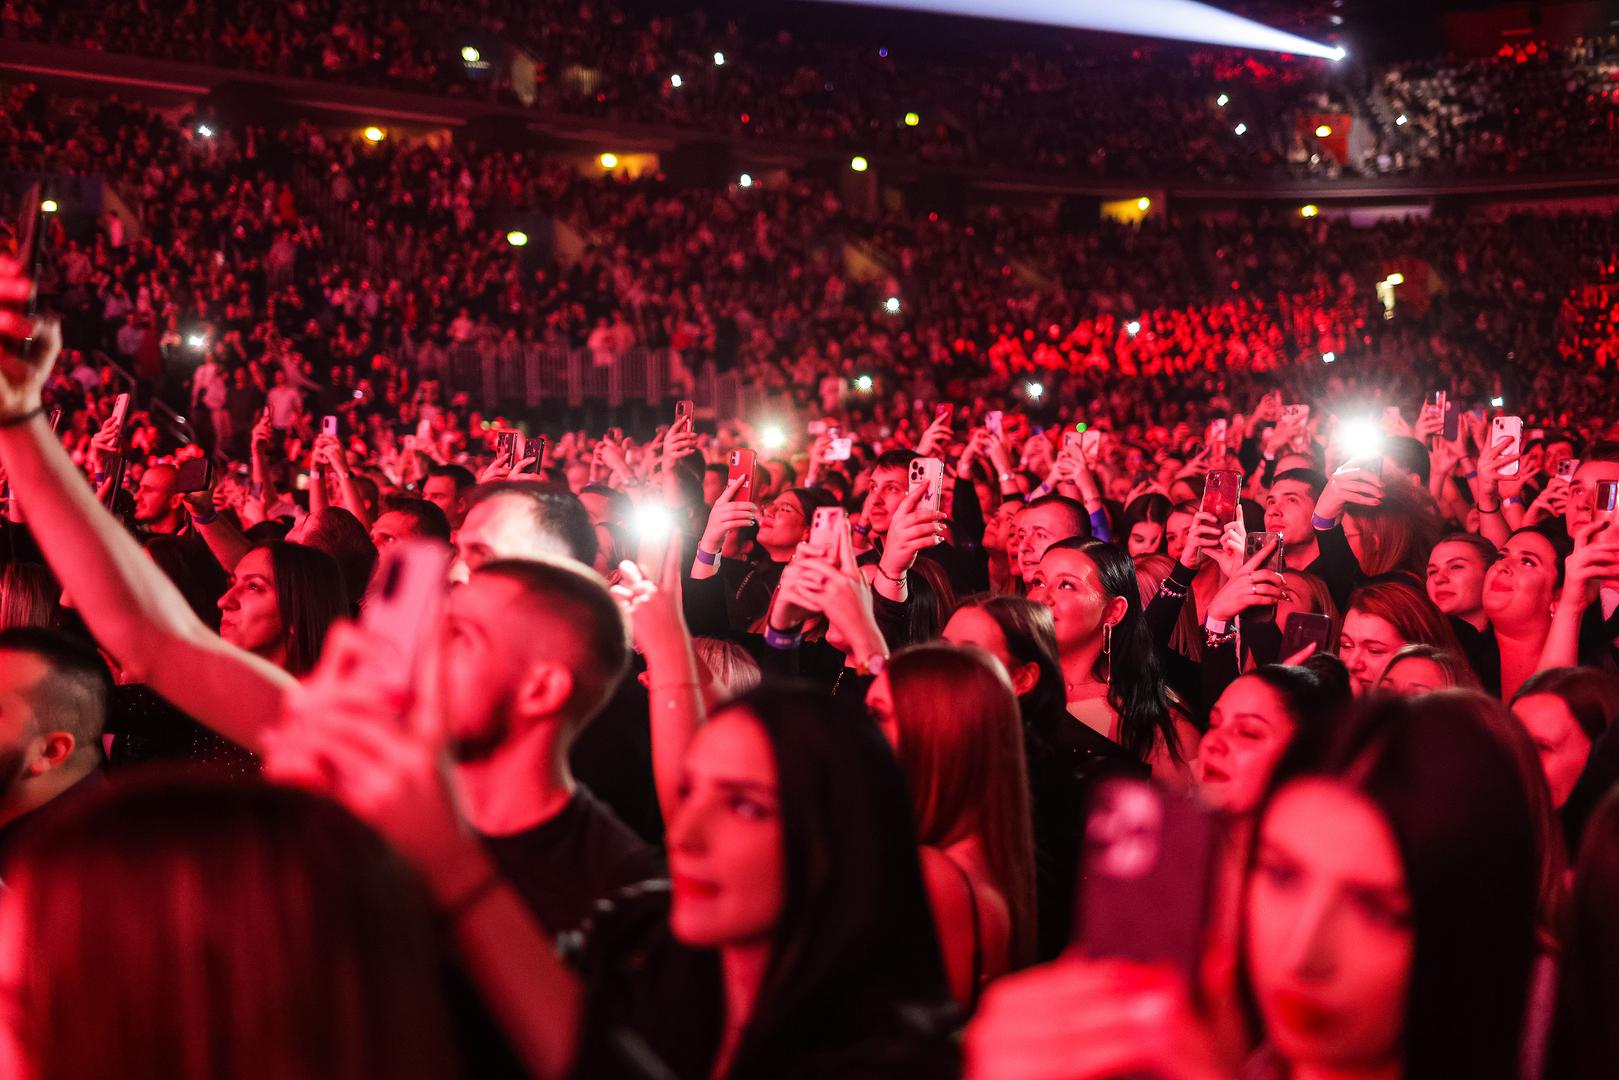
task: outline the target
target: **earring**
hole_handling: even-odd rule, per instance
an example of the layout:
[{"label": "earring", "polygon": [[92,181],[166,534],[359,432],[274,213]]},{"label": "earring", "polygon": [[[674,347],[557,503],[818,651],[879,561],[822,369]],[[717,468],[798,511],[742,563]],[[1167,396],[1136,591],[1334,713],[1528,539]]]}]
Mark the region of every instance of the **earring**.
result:
[{"label": "earring", "polygon": [[1103,657],[1106,663],[1104,681],[1106,685],[1111,686],[1111,637],[1113,624],[1104,624]]}]

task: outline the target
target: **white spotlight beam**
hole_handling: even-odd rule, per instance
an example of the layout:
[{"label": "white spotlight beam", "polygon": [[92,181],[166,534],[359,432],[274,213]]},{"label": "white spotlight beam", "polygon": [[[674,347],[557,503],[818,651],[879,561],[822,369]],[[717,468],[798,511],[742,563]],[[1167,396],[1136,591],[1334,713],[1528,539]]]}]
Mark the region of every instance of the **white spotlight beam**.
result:
[{"label": "white spotlight beam", "polygon": [[853,4],[1093,30],[1319,57],[1335,61],[1343,59],[1345,51],[1339,47],[1315,42],[1192,0],[1032,0],[819,0],[819,2]]}]

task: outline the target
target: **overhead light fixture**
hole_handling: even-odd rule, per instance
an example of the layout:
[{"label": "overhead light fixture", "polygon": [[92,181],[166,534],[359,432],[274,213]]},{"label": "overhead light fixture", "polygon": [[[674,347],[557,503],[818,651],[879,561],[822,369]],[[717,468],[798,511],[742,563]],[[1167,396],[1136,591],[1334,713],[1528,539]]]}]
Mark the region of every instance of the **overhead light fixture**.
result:
[{"label": "overhead light fixture", "polygon": [[40,202],[40,211],[47,214],[59,211],[59,205],[55,199],[46,198]]},{"label": "overhead light fixture", "polygon": [[857,173],[865,173],[869,168],[869,161],[863,156],[857,156],[851,158],[850,168]]},{"label": "overhead light fixture", "polygon": [[1333,130],[1330,125],[1324,124],[1316,126],[1314,134],[1319,138],[1325,138],[1329,137],[1333,134]]},{"label": "overhead light fixture", "polygon": [[683,77],[679,74],[672,74],[669,79],[670,85],[674,88],[681,88],[683,85]]},{"label": "overhead light fixture", "polygon": [[1216,98],[1216,103],[1218,107],[1224,107],[1229,103],[1230,99],[1229,95],[1222,93]]},{"label": "overhead light fixture", "polygon": [[723,52],[717,51],[713,53],[713,62],[715,66],[723,66],[726,62],[726,58]]},{"label": "overhead light fixture", "polygon": [[467,64],[478,64],[481,60],[481,53],[476,47],[469,45],[461,47],[460,53],[462,60]]},{"label": "overhead light fixture", "polygon": [[750,174],[744,173],[740,175],[738,183],[741,188],[751,188],[754,184],[754,180]]},{"label": "overhead light fixture", "polygon": [[1313,218],[1319,215],[1319,207],[1314,204],[1307,204],[1300,208],[1300,215],[1305,218]]},{"label": "overhead light fixture", "polygon": [[1149,210],[1151,205],[1151,198],[1144,196],[1139,198],[1136,203],[1139,210],[1145,212]]},{"label": "overhead light fixture", "polygon": [[380,143],[386,137],[386,133],[382,128],[375,126],[367,126],[362,130],[362,135],[365,140],[372,143]]},{"label": "overhead light fixture", "polygon": [[918,113],[911,111],[906,113],[903,119],[906,126],[911,127],[917,127],[920,123],[920,117]]},{"label": "overhead light fixture", "polygon": [[1234,129],[1236,135],[1241,136],[1245,134],[1249,127],[1244,123],[1238,123]]},{"label": "overhead light fixture", "polygon": [[521,230],[513,229],[506,234],[506,239],[509,245],[515,247],[525,247],[529,242],[529,238],[527,233]]},{"label": "overhead light fixture", "polygon": [[609,152],[603,152],[598,159],[599,163],[602,168],[608,170],[612,170],[618,167],[620,159],[615,153]]}]

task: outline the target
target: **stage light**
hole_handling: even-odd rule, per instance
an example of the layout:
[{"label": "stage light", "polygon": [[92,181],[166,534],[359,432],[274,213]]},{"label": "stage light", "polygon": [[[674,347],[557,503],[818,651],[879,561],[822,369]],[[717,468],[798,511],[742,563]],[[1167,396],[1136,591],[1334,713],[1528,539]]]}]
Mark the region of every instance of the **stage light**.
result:
[{"label": "stage light", "polygon": [[469,45],[461,47],[460,54],[465,64],[478,64],[482,58],[480,51],[474,46]]},{"label": "stage light", "polygon": [[1314,204],[1307,204],[1301,207],[1300,213],[1303,218],[1313,218],[1319,215],[1319,207]]},{"label": "stage light", "polygon": [[529,243],[529,238],[525,231],[513,229],[506,234],[506,239],[509,245],[515,247],[524,247]]},{"label": "stage light", "polygon": [[1503,408],[1505,405],[1505,401],[1504,396],[1498,396],[1491,397],[1490,402],[1491,407],[1498,408]]},{"label": "stage light", "polygon": [[884,301],[883,306],[885,310],[890,314],[899,314],[902,308],[902,304],[900,298],[896,296],[890,296]]},{"label": "stage light", "polygon": [[618,167],[619,163],[619,159],[616,154],[609,152],[604,152],[599,156],[598,161],[602,168],[608,170],[612,170]]},{"label": "stage light", "polygon": [[738,183],[740,187],[745,189],[753,187],[754,181],[750,174],[744,173],[740,175]]},{"label": "stage light", "polygon": [[1151,205],[1151,198],[1144,196],[1137,200],[1136,205],[1140,211],[1145,212],[1149,210]]},{"label": "stage light", "polygon": [[1399,272],[1395,272],[1388,275],[1385,280],[1389,285],[1394,286],[1402,285],[1405,280],[1403,274]]},{"label": "stage light", "polygon": [[726,58],[723,52],[717,51],[713,53],[713,62],[715,66],[723,66],[726,62]]},{"label": "stage light", "polygon": [[1328,364],[1334,363],[1337,358],[1335,352],[1328,351],[1322,354],[1322,362]]},{"label": "stage light", "polygon": [[[1347,50],[1340,46],[1335,48],[1326,57],[1334,62],[1339,62],[1346,58],[1347,54]],[[1341,24],[1341,17],[1339,21]]]},{"label": "stage light", "polygon": [[1044,396],[1045,389],[1042,383],[1038,382],[1029,382],[1026,386],[1026,394],[1031,400],[1038,401]]},{"label": "stage light", "polygon": [[368,126],[362,130],[362,135],[365,140],[372,143],[380,143],[386,136],[385,131],[379,127],[375,126]]},{"label": "stage light", "polygon": [[1229,103],[1230,99],[1228,95],[1222,92],[1216,99],[1216,103],[1218,107],[1224,107]]},{"label": "stage light", "polygon": [[1396,126],[1404,126],[1410,121],[1407,115],[1402,113],[1396,117],[1395,122]]},{"label": "stage light", "polygon": [[920,117],[918,113],[912,111],[906,113],[904,117],[904,122],[907,127],[917,127],[920,123]]},{"label": "stage light", "polygon": [[1350,460],[1374,456],[1382,452],[1384,437],[1380,425],[1373,420],[1364,418],[1345,422],[1340,435],[1340,445]]},{"label": "stage light", "polygon": [[1235,134],[1239,136],[1244,135],[1248,129],[1247,125],[1244,123],[1238,123],[1234,129]]},{"label": "stage light", "polygon": [[40,211],[47,214],[59,211],[59,205],[56,200],[47,198],[41,201],[40,206]]},{"label": "stage light", "polygon": [[1314,134],[1319,138],[1326,138],[1332,136],[1333,130],[1328,124],[1321,124],[1315,128]]},{"label": "stage light", "polygon": [[196,129],[196,133],[199,137],[206,138],[211,138],[214,134],[212,127],[205,123],[199,123]]},{"label": "stage light", "polygon": [[1125,328],[1130,337],[1134,337],[1141,331],[1141,323],[1135,320],[1131,320],[1126,324]]},{"label": "stage light", "polygon": [[1346,55],[1344,48],[1310,40],[1193,0],[1130,0],[1125,4],[1114,0],[822,0],[828,2],[874,6],[1111,32],[1314,57],[1338,61]]},{"label": "stage light", "polygon": [[781,427],[774,425],[770,425],[763,428],[760,432],[760,442],[766,449],[778,449],[786,445],[786,437]]},{"label": "stage light", "polygon": [[850,168],[857,173],[865,173],[869,168],[869,161],[863,156],[856,156],[851,159]]},{"label": "stage light", "polygon": [[861,375],[855,379],[855,385],[858,390],[863,393],[868,393],[872,391],[874,383],[873,378],[869,375]]}]

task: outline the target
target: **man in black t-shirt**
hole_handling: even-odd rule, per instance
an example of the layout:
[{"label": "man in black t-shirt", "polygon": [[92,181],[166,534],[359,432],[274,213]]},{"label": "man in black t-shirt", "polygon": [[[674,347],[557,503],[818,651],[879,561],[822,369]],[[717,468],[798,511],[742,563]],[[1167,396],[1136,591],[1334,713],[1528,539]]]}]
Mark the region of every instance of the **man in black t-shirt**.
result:
[{"label": "man in black t-shirt", "polygon": [[553,937],[579,928],[599,900],[664,875],[657,853],[573,778],[568,752],[582,729],[610,699],[627,669],[628,645],[623,618],[603,582],[583,567],[559,561],[498,560],[484,564],[448,596],[438,659],[447,734],[466,814],[509,879]]}]

